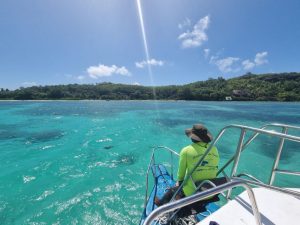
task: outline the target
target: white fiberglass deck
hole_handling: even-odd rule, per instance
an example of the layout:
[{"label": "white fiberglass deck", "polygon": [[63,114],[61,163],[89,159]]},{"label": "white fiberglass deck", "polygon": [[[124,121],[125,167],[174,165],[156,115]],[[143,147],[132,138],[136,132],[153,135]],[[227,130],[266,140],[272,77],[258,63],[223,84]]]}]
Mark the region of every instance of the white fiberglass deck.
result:
[{"label": "white fiberglass deck", "polygon": [[[274,191],[269,190],[262,188],[255,188],[253,189],[257,203],[258,209],[260,212],[262,224],[267,225],[280,225],[295,224],[299,224],[300,218],[300,199],[292,196]],[[208,217],[204,220],[198,223],[197,225],[209,225],[210,221],[214,221],[221,225],[256,225],[254,216],[252,212],[250,201],[246,191],[244,192],[228,203],[213,214]],[[299,192],[300,192],[300,189],[292,189]]]}]

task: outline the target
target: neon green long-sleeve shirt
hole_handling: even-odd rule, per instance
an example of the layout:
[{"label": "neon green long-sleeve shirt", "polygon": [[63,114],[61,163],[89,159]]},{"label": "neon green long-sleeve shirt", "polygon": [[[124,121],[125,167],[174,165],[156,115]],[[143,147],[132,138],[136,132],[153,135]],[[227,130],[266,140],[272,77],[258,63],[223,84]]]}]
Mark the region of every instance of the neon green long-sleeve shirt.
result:
[{"label": "neon green long-sleeve shirt", "polygon": [[[207,149],[209,145],[203,142],[197,142],[199,143],[194,143],[182,149],[180,153],[179,165],[177,177],[178,177],[178,181],[183,181],[186,175],[192,170],[199,160],[203,155]],[[214,146],[211,150],[209,154],[205,157],[203,161],[192,174],[193,181],[195,182],[203,180],[215,178],[218,170],[219,156],[217,148]],[[195,187],[191,179],[189,179],[183,188],[183,193],[184,191],[185,196],[191,196],[195,191]]]}]

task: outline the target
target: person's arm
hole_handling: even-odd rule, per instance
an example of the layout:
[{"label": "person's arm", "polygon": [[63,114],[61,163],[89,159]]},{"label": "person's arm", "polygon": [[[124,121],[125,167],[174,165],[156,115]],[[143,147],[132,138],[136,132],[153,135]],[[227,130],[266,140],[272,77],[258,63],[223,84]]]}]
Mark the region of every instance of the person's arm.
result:
[{"label": "person's arm", "polygon": [[187,161],[186,156],[186,152],[183,148],[180,153],[179,164],[177,176],[177,183],[178,181],[177,185],[181,183],[184,179],[186,172]]}]

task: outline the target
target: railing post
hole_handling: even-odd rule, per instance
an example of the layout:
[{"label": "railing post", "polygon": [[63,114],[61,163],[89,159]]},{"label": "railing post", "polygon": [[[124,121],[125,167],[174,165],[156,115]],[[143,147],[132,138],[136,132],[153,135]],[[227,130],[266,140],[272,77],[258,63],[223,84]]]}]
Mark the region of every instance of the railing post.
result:
[{"label": "railing post", "polygon": [[144,202],[144,208],[146,208],[148,197],[148,190],[149,176],[149,172],[154,158],[154,154],[155,150],[154,148],[151,155],[151,158],[147,169],[146,176],[146,190]]},{"label": "railing post", "polygon": [[[230,177],[231,179],[234,175],[235,176],[237,169],[238,164],[240,157],[243,146],[244,136],[245,138],[246,130],[243,128],[242,128],[239,140],[237,147],[235,156],[234,161],[234,165],[233,165]],[[230,198],[231,192],[232,189],[229,189],[227,195],[227,199]]]},{"label": "railing post", "polygon": [[261,221],[261,217],[259,212],[257,204],[253,190],[247,185],[245,184],[243,185],[247,192],[252,208],[252,209],[255,219],[257,225],[262,225]]},{"label": "railing post", "polygon": [[170,152],[171,156],[171,177],[173,180],[173,154],[174,153]]},{"label": "railing post", "polygon": [[[277,170],[279,162],[281,155],[285,139],[283,138],[281,138],[280,141],[278,148],[278,149],[277,153],[276,158],[273,165],[272,170],[269,181],[269,184],[272,185],[274,181],[276,173],[276,168]],[[287,126],[282,129],[282,133],[287,134],[288,130]]]}]

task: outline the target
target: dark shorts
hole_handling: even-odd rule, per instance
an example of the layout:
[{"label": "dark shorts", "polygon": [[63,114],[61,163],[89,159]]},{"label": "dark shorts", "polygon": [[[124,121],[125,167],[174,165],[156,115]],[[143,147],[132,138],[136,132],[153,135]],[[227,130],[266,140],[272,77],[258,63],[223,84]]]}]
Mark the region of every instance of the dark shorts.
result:
[{"label": "dark shorts", "polygon": [[[159,202],[160,204],[158,206],[168,203],[171,200],[173,196],[176,192],[178,190],[179,186],[175,186],[173,187],[172,187],[167,190],[162,198],[162,200],[161,198]],[[176,198],[177,199],[182,198],[186,197],[185,196],[182,189],[177,193]]]}]

